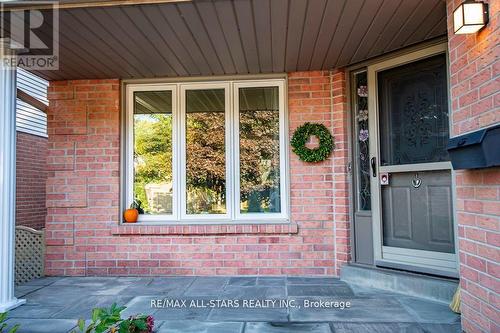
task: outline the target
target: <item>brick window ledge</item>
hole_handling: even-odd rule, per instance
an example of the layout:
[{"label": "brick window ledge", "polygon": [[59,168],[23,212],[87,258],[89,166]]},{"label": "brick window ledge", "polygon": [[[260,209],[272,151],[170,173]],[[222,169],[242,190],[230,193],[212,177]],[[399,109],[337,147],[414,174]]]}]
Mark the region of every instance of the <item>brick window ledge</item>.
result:
[{"label": "brick window ledge", "polygon": [[122,224],[112,227],[111,231],[113,235],[200,235],[235,234],[298,234],[298,225],[294,223],[281,224],[249,224],[229,225],[225,224],[217,225],[163,225],[159,226],[149,225],[126,225]]}]

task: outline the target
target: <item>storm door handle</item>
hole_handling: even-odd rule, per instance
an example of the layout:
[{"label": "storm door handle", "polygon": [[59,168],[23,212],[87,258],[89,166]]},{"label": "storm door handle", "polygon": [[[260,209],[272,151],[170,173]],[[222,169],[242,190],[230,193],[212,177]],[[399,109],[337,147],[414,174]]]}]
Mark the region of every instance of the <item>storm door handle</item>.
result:
[{"label": "storm door handle", "polygon": [[374,177],[378,176],[376,174],[376,157],[372,157],[370,161],[371,162],[372,176]]}]

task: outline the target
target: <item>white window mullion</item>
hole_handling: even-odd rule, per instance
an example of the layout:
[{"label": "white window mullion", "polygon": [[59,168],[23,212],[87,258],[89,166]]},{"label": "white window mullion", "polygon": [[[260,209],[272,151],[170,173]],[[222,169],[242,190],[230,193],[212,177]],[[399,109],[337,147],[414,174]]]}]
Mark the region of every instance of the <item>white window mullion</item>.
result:
[{"label": "white window mullion", "polygon": [[[230,150],[231,135],[230,124],[232,118],[230,114],[231,105],[230,86],[230,82],[219,82],[215,83],[199,83],[181,84],[181,125],[182,129],[181,152],[182,177],[181,182],[182,189],[181,193],[182,199],[181,213],[180,218],[187,221],[213,221],[215,220],[230,221],[232,217],[231,202],[232,188],[230,160],[233,158]],[[224,89],[224,109],[225,153],[225,181],[226,203],[226,214],[187,214],[187,189],[186,154],[187,150],[186,141],[186,91],[207,90],[210,89]]]},{"label": "white window mullion", "polygon": [[124,209],[129,208],[132,202],[134,197],[133,188],[134,181],[133,168],[133,133],[134,129],[133,118],[133,107],[134,103],[133,98],[133,89],[129,86],[126,91],[127,91],[127,107],[125,115],[126,133],[126,145],[125,164],[126,164],[124,169],[126,173],[126,195],[124,205]]},{"label": "white window mullion", "polygon": [[179,207],[178,217],[182,220],[184,215],[186,214],[187,201],[186,180],[186,93],[185,95],[186,90],[185,86],[181,84],[179,91],[179,102],[180,106],[178,114],[179,116],[178,127],[179,125],[179,147],[178,151],[179,155],[179,169],[178,173],[179,177],[179,198],[180,198],[178,207]]},{"label": "white window mullion", "polygon": [[283,81],[279,83],[279,88],[280,126],[280,189],[281,211],[281,215],[285,218],[289,216],[289,195],[290,189],[288,184],[289,176],[289,169],[287,166],[289,165],[288,152],[288,123],[287,119],[286,105],[287,101],[285,91],[285,82]]},{"label": "white window mullion", "polygon": [[239,135],[240,137],[239,116],[239,88],[238,84],[233,84],[232,88],[233,88],[232,94],[233,96],[233,120],[234,136],[233,134],[234,142],[234,183],[234,195],[232,200],[234,208],[234,215],[233,219],[236,220],[240,214],[240,142]]},{"label": "white window mullion", "polygon": [[228,196],[228,202],[231,206],[231,220],[235,221],[236,217],[236,213],[238,210],[237,201],[237,195],[238,191],[237,186],[238,174],[237,167],[239,164],[239,160],[237,152],[238,140],[237,134],[238,132],[238,119],[236,111],[236,99],[234,93],[234,83],[230,82],[229,95],[231,98],[231,102],[229,110],[228,110],[231,117],[231,122],[229,123],[229,127],[231,131],[230,136],[230,144],[231,158],[229,161],[229,167],[231,171],[231,196]]},{"label": "white window mullion", "polygon": [[180,157],[181,155],[180,151],[181,151],[182,134],[180,120],[181,122],[181,108],[180,93],[181,95],[180,85],[177,84],[175,87],[175,94],[172,101],[175,106],[175,111],[173,114],[173,136],[175,140],[173,148],[173,157],[174,165],[175,169],[173,173],[174,184],[176,193],[175,194],[175,199],[173,208],[174,210],[173,214],[174,214],[176,220],[180,220],[180,216],[182,196],[181,179],[182,166]]},{"label": "white window mullion", "polygon": [[234,197],[234,173],[234,169],[232,163],[234,158],[233,149],[233,125],[232,127],[233,117],[232,113],[233,107],[233,100],[231,91],[232,87],[232,83],[228,83],[225,87],[225,155],[226,177],[226,203],[227,215],[230,220],[234,219],[234,206],[232,202],[232,198]]}]

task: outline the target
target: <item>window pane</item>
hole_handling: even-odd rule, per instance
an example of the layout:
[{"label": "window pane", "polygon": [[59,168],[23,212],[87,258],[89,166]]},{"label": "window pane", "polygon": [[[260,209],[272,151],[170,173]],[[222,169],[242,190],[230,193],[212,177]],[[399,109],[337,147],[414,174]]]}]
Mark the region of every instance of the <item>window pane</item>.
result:
[{"label": "window pane", "polygon": [[381,165],[394,165],[424,163],[448,161],[449,157],[446,148],[449,137],[449,130],[446,59],[444,54],[384,71],[378,74],[379,89]]},{"label": "window pane", "polygon": [[225,141],[225,89],[208,89],[206,90],[186,90],[186,179],[187,201],[187,214],[226,214],[226,180]]},{"label": "window pane", "polygon": [[151,91],[149,92],[134,92],[134,197],[142,202],[142,206],[146,214],[172,214],[172,199],[173,189],[172,166],[172,91]]},{"label": "window pane", "polygon": [[280,157],[279,134],[279,87],[266,87],[264,88],[240,88],[239,93],[239,124],[240,134],[239,138],[240,160],[240,213],[281,213],[280,196]]},{"label": "window pane", "polygon": [[356,73],[354,77],[355,87],[355,99],[354,103],[355,111],[355,119],[357,154],[357,170],[358,208],[360,210],[371,210],[370,170],[369,137],[369,123],[368,119],[369,115],[368,109],[367,72]]}]

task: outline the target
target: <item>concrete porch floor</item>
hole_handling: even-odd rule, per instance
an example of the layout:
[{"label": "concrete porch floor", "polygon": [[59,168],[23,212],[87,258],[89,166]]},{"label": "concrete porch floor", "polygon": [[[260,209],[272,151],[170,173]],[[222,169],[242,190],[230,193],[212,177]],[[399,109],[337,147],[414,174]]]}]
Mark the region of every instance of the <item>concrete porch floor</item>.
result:
[{"label": "concrete porch floor", "polygon": [[[27,299],[27,304],[11,311],[7,322],[11,325],[18,323],[22,325],[18,333],[64,333],[73,329],[78,318],[89,318],[93,307],[109,306],[114,302],[128,306],[121,315],[126,316],[137,313],[153,314],[157,333],[283,333],[288,332],[341,333],[375,333],[379,332],[444,333],[461,332],[460,317],[449,310],[447,305],[413,297],[349,285],[335,278],[277,277],[166,277],[150,278],[128,277],[46,277],[16,287],[16,297]],[[295,307],[280,307],[277,302],[273,308],[244,308],[243,300],[261,300],[295,300]],[[304,300],[350,301],[352,307],[343,309],[304,307]],[[151,308],[151,299],[188,300],[186,308]],[[210,300],[239,300],[240,308],[221,307],[210,307]],[[188,307],[191,300],[202,302],[209,307]]]}]

